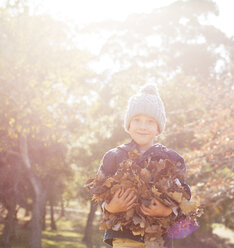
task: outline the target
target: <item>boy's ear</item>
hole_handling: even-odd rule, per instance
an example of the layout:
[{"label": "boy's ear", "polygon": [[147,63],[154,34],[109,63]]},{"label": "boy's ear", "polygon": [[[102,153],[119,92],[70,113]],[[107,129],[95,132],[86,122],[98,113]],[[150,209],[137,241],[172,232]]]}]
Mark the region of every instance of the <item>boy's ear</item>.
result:
[{"label": "boy's ear", "polygon": [[158,123],[157,124],[157,132],[156,136],[158,136],[160,133],[160,129]]}]

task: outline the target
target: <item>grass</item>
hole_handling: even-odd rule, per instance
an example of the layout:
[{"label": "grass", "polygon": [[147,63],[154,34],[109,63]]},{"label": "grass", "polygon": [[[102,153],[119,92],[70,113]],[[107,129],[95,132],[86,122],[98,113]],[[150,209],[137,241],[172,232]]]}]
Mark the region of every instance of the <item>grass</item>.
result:
[{"label": "grass", "polygon": [[[46,230],[42,232],[42,248],[86,248],[86,245],[82,241],[87,214],[88,213],[73,213],[75,214],[68,213],[66,216],[61,218],[56,221],[57,230],[55,231],[50,230],[49,224],[50,224],[49,220],[46,221],[46,226],[47,226]],[[12,248],[25,248],[29,247],[29,233],[28,229],[22,227],[24,222],[21,216],[19,227],[17,231],[17,238],[12,241]],[[98,226],[96,224],[93,229],[93,238],[94,248],[106,248],[102,241],[102,233],[98,230]],[[3,224],[0,224],[0,235],[3,229]],[[0,237],[0,244],[1,242],[1,235]],[[55,217],[58,218],[58,216]]]},{"label": "grass", "polygon": [[[64,217],[58,219],[56,223],[58,231],[52,231],[49,226],[50,222],[47,219],[47,226],[46,230],[42,232],[42,248],[86,248],[86,245],[82,241],[87,214],[88,213],[69,213]],[[29,241],[29,230],[23,227],[24,220],[21,218],[19,222],[19,228],[17,228],[17,237],[12,243],[12,248],[25,248],[29,247],[28,239]],[[220,224],[213,224],[213,232],[220,237],[225,239],[230,244],[234,244],[234,234],[233,230],[227,228]],[[93,238],[94,248],[104,248],[106,247],[102,241],[103,236],[102,232],[98,230],[97,219],[95,225],[93,228]],[[3,224],[0,224],[0,235],[3,230]],[[1,235],[0,237],[0,244],[1,242]],[[58,216],[55,217],[58,218]]]},{"label": "grass", "polygon": [[29,234],[27,230],[22,229],[21,228],[17,234],[17,239],[13,240],[12,244],[12,248],[23,248],[23,247],[25,248],[29,246],[28,239],[28,234]]},{"label": "grass", "polygon": [[222,238],[226,239],[228,243],[233,244],[234,244],[234,231],[228,228],[221,224],[215,223],[212,225],[213,233],[217,235],[221,238]]},{"label": "grass", "polygon": [[85,244],[82,244],[81,239],[82,241],[82,235],[74,232],[72,231],[53,231],[55,232],[49,231],[45,231],[44,233],[43,231],[42,246],[44,248],[58,248],[56,247],[63,248],[86,248]]}]

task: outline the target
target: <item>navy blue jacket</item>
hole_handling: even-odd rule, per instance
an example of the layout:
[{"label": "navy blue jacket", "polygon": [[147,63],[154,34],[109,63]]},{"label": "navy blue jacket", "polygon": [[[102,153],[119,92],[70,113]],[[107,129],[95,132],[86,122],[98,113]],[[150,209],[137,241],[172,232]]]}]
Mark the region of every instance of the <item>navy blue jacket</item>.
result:
[{"label": "navy blue jacket", "polygon": [[[107,176],[112,176],[117,170],[120,163],[124,160],[128,159],[128,152],[138,148],[136,143],[132,140],[130,143],[122,145],[110,150],[104,155],[102,164],[99,169]],[[163,159],[169,159],[173,161],[181,163],[181,168],[185,168],[184,159],[174,151],[168,149],[164,146],[160,144],[155,144],[147,150],[144,153],[140,158],[136,160],[138,165],[143,166],[145,160],[147,160],[150,156],[152,161]],[[143,242],[143,237],[139,235],[134,236],[130,230],[117,231],[111,230],[113,229],[109,229],[105,231],[104,242],[112,246],[112,240],[115,238],[124,238],[131,239],[136,241]],[[165,237],[164,238],[166,242],[165,244],[167,248],[172,248],[172,240]],[[183,182],[181,182],[184,186],[187,192],[191,195],[190,189],[188,185]]]}]

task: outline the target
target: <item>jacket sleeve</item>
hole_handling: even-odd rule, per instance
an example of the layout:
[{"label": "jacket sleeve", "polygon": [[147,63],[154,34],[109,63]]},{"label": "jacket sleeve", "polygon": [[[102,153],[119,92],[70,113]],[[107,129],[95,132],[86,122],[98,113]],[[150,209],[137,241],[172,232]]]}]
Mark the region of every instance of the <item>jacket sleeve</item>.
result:
[{"label": "jacket sleeve", "polygon": [[[168,231],[167,237],[170,238],[175,239],[179,239],[184,238],[192,233],[199,228],[199,225],[193,220],[189,218],[185,217],[185,218],[177,220],[170,228]],[[168,152],[169,156],[173,161],[182,163],[181,164],[181,169],[185,171],[183,172],[186,172],[186,166],[183,158],[173,150],[169,150]],[[181,184],[185,191],[189,196],[189,199],[191,199],[191,191],[189,185],[188,186],[185,182],[185,178],[182,179]]]},{"label": "jacket sleeve", "polygon": [[[168,150],[168,154],[171,160],[172,160],[176,162],[180,162],[181,164],[181,170],[184,170],[185,173],[183,174],[186,174],[186,167],[184,159],[177,153],[176,152],[172,150]],[[185,178],[183,178],[183,180],[181,182],[182,186],[187,194],[189,195],[189,199],[191,199],[191,191],[189,185],[185,183]]]},{"label": "jacket sleeve", "polygon": [[116,149],[112,149],[104,154],[102,161],[102,163],[98,170],[98,173],[101,172],[107,177],[108,176],[110,176],[114,174],[117,168],[116,160],[116,156],[117,152]]},{"label": "jacket sleeve", "polygon": [[[116,153],[115,149],[112,149],[104,154],[102,161],[102,163],[99,168],[97,174],[101,173],[106,177],[108,177],[114,174],[117,166],[116,165]],[[99,204],[101,208],[102,211],[105,211],[104,206],[105,201],[100,201]]]}]

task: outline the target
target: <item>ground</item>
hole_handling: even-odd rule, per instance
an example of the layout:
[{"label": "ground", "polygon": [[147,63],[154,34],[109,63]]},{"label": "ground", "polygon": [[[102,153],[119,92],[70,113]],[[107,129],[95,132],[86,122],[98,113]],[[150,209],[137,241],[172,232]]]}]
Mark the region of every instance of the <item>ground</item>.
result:
[{"label": "ground", "polygon": [[[86,248],[86,245],[82,241],[84,230],[85,225],[87,217],[87,213],[76,211],[68,211],[65,217],[59,217],[59,215],[56,215],[57,223],[56,221],[58,231],[51,231],[49,225],[49,219],[47,219],[47,226],[46,230],[42,234],[42,248]],[[225,228],[223,225],[217,224],[213,225],[214,234],[218,234],[214,241],[214,237],[210,237],[211,241],[208,246],[198,248],[206,248],[210,247],[215,248],[219,247],[223,248],[230,247],[234,247],[234,232],[230,229]],[[17,239],[12,242],[12,248],[23,248],[28,247],[28,237],[29,233],[27,228],[23,227],[23,225],[26,219],[21,218],[17,230]],[[103,233],[98,230],[98,216],[96,219],[93,234],[93,238],[94,244],[93,248],[106,248],[102,240]],[[188,247],[189,240],[180,240],[179,242],[175,242],[175,247],[186,248]],[[219,241],[219,237],[224,238],[222,244],[215,246],[212,242],[217,244],[216,239]],[[204,239],[208,242],[209,238],[205,236],[199,238]],[[0,235],[2,232],[3,226],[0,222]],[[0,241],[1,243],[1,236]]]}]

